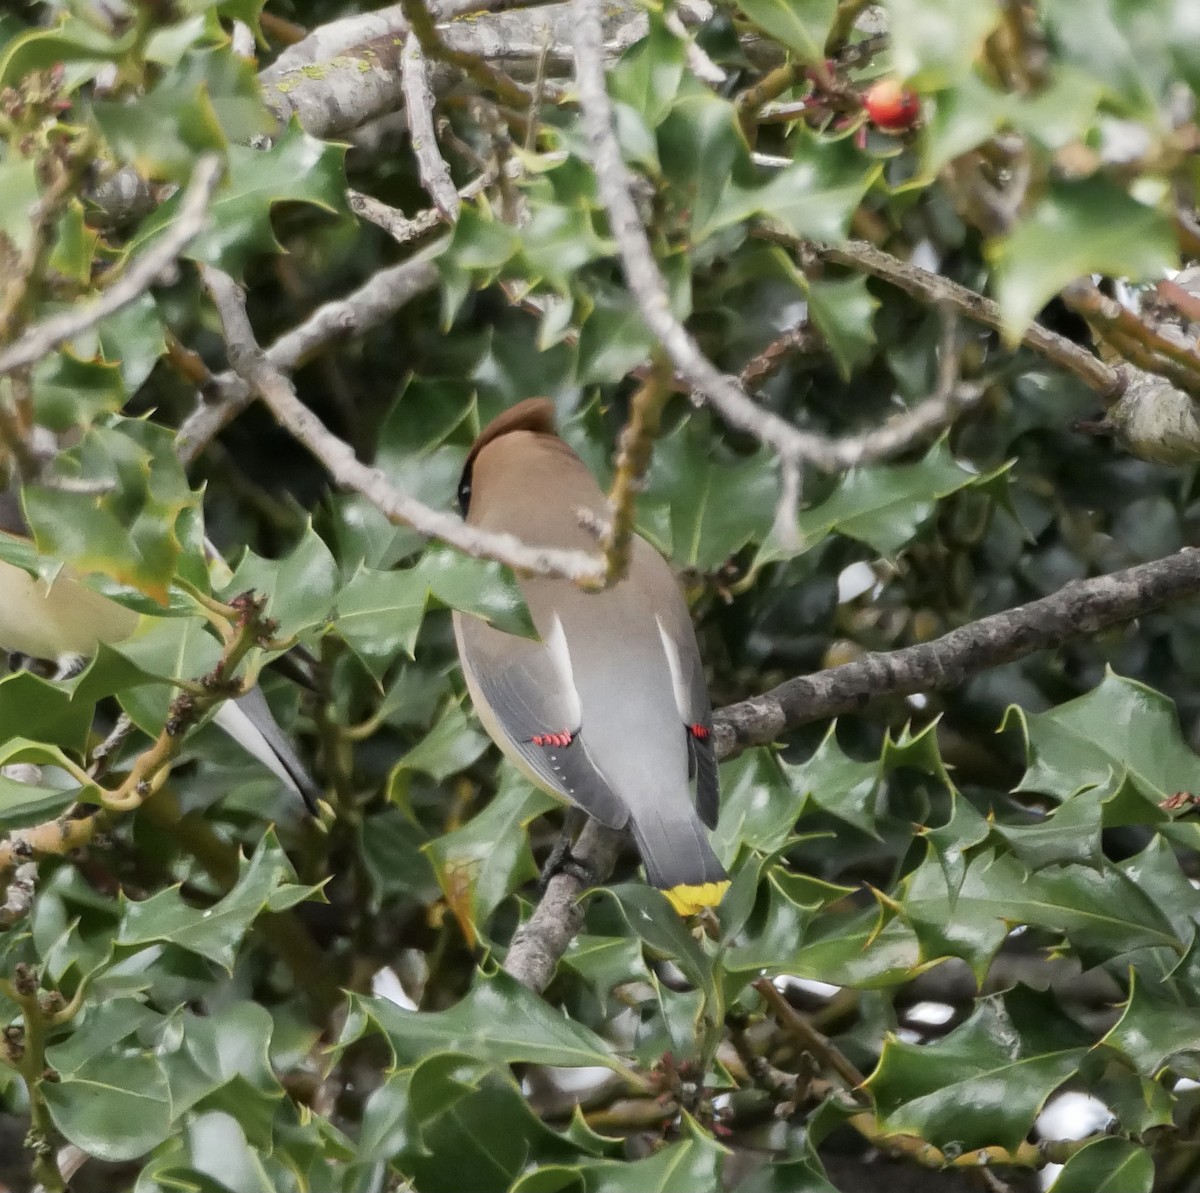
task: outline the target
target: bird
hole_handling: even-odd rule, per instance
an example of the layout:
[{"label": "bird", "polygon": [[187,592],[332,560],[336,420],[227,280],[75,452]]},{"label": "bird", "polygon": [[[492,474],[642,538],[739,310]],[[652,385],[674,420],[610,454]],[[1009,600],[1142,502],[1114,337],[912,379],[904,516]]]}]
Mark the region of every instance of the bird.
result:
[{"label": "bird", "polygon": [[[141,625],[140,615],[86,586],[65,570],[49,581],[33,576],[14,564],[0,560],[0,650],[58,662],[92,656],[102,644],[115,645],[133,636]],[[301,798],[310,812],[317,814],[320,791],[272,713],[260,689],[255,687],[218,705],[213,719],[233,740],[275,774],[286,787]],[[28,528],[14,490],[0,491],[0,537],[26,541]]]},{"label": "bird", "polygon": [[[480,721],[503,752],[534,785],[572,804],[612,829],[631,828],[649,883],[660,889],[681,917],[718,905],[729,885],[728,875],[712,849],[706,830],[717,825],[719,785],[710,701],[694,626],[670,565],[644,538],[634,536],[627,575],[600,592],[587,592],[568,579],[531,575],[517,577],[539,639],[509,634],[470,614],[455,610],[452,623],[466,686]],[[464,521],[486,531],[511,534],[532,545],[590,551],[597,543],[592,525],[610,516],[607,498],[582,460],[557,433],[554,404],[542,397],[516,403],[485,426],[468,452],[457,492]]]}]

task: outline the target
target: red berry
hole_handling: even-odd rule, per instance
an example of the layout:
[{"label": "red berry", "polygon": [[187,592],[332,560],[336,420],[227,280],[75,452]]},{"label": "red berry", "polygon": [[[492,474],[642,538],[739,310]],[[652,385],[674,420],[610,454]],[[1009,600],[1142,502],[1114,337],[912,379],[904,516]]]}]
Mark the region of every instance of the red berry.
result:
[{"label": "red berry", "polygon": [[920,114],[920,100],[915,91],[901,84],[897,79],[880,79],[870,87],[864,98],[864,105],[871,120],[877,127],[887,130],[904,130],[913,126]]}]

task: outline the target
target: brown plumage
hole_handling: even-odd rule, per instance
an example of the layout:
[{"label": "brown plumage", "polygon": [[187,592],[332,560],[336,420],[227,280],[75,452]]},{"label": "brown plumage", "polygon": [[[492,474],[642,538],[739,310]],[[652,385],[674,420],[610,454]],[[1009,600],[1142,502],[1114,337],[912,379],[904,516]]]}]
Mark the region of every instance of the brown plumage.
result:
[{"label": "brown plumage", "polygon": [[[634,538],[628,577],[600,593],[587,593],[568,580],[532,576],[519,581],[541,641],[506,634],[469,615],[454,614],[456,639],[467,683],[480,718],[497,744],[537,786],[570,800],[609,827],[631,827],[650,882],[663,890],[681,915],[719,902],[729,882],[707,839],[704,825],[716,825],[719,782],[711,735],[711,710],[691,618],[669,565],[645,540]],[[597,540],[579,519],[579,509],[606,520],[607,499],[579,457],[557,436],[552,402],[530,398],[494,419],[475,441],[464,467],[458,496],[467,522],[488,530],[513,534],[532,544],[594,552]]]}]

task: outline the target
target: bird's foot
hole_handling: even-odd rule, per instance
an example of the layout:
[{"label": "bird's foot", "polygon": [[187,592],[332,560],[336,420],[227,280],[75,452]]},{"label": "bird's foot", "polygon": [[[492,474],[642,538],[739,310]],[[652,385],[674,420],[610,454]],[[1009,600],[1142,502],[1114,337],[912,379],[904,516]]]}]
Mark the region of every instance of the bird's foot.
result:
[{"label": "bird's foot", "polygon": [[571,850],[573,842],[571,835],[567,832],[563,832],[549,854],[542,868],[538,884],[539,895],[544,895],[550,881],[557,875],[561,873],[569,874],[586,887],[596,885],[597,877],[588,865],[574,856]]}]

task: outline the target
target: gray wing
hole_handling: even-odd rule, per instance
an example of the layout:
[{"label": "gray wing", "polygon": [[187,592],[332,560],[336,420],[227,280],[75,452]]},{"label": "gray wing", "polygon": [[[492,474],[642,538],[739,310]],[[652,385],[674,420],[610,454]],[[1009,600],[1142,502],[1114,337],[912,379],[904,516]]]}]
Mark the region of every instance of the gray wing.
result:
[{"label": "gray wing", "polygon": [[578,694],[550,644],[503,633],[475,616],[454,613],[454,624],[460,657],[477,712],[492,737],[515,759],[525,764],[535,781],[579,805],[590,815],[611,828],[621,828],[628,822],[628,811],[596,765],[583,740]]},{"label": "gray wing", "polygon": [[670,566],[647,542],[639,538],[634,540],[634,550],[643,556],[638,574],[652,607],[656,610],[659,630],[671,670],[677,708],[688,738],[689,779],[694,779],[697,812],[706,827],[715,828],[719,813],[719,774],[714,745],[711,703],[691,616]]}]

